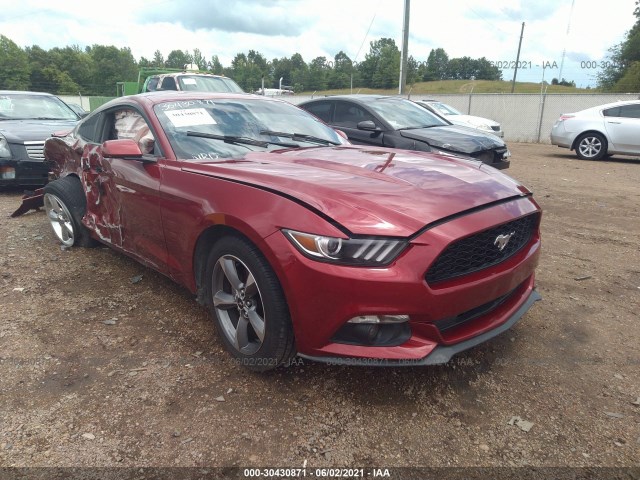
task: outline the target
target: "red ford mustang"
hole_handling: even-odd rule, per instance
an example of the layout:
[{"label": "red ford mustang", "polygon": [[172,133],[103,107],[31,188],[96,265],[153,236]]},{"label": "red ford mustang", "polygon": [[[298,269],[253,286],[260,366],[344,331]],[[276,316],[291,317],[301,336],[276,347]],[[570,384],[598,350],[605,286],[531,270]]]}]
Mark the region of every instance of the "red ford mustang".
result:
[{"label": "red ford mustang", "polygon": [[245,366],[258,371],[274,368],[296,355],[321,361],[378,365],[445,363],[453,355],[501,333],[517,322],[540,296],[534,291],[534,272],[540,252],[539,226],[541,213],[529,190],[509,177],[473,159],[411,151],[350,146],[341,135],[311,115],[287,103],[257,96],[171,92],[124,97],[106,104],[84,119],[67,137],[48,139],[44,154],[53,164],[54,180],[27,206],[35,206],[41,198],[55,232],[62,244],[88,246],[99,240],[184,285],[212,311],[220,336],[230,353]]}]

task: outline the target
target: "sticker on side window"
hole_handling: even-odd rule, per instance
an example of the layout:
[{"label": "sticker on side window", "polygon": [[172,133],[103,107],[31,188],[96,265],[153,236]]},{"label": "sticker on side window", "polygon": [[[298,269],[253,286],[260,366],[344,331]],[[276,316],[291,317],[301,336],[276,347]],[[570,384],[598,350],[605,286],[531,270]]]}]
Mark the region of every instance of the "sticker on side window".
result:
[{"label": "sticker on side window", "polygon": [[183,78],[182,81],[185,85],[196,85],[196,80],[191,78]]},{"label": "sticker on side window", "polygon": [[187,127],[201,125],[213,125],[218,124],[204,108],[196,108],[192,109],[187,109],[167,111],[164,113],[175,127]]}]

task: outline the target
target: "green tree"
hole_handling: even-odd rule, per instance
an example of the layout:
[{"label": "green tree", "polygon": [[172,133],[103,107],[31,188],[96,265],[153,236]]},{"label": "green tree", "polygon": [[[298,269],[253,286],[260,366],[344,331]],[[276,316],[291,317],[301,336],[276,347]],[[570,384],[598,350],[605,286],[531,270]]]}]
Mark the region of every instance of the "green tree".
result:
[{"label": "green tree", "polygon": [[360,64],[358,69],[361,76],[363,86],[377,88],[390,88],[398,84],[399,74],[400,52],[393,39],[389,38],[382,38],[370,43],[370,50],[365,56],[365,60]]},{"label": "green tree", "polygon": [[164,65],[168,68],[183,69],[185,65],[192,63],[192,58],[190,54],[181,50],[172,50],[169,54]]},{"label": "green tree", "polygon": [[123,48],[119,49],[114,46],[94,45],[87,50],[93,61],[92,84],[93,94],[99,95],[110,96],[116,94],[116,83],[122,81],[137,81],[138,73],[138,67],[132,54],[129,48]]},{"label": "green tree", "polygon": [[209,63],[209,67],[211,72],[219,75],[223,73],[223,67],[219,59],[218,55],[213,55],[210,62]]},{"label": "green tree", "polygon": [[421,73],[423,73],[423,80],[428,81],[442,80],[447,78],[449,58],[445,50],[441,48],[431,50],[427,59],[426,65],[424,69]]},{"label": "green tree", "polygon": [[30,74],[29,59],[27,54],[10,39],[4,35],[0,35],[0,89],[25,90],[29,89]]},{"label": "green tree", "polygon": [[201,51],[197,48],[196,47],[193,51],[192,58],[192,63],[198,66],[199,69],[205,71],[207,70],[207,62],[205,57],[203,56]]},{"label": "green tree", "polygon": [[326,90],[328,86],[328,78],[330,70],[327,64],[327,59],[323,56],[319,56],[312,60],[309,65],[309,74],[306,89],[314,91]]},{"label": "green tree", "polygon": [[634,77],[637,68],[633,68],[635,62],[640,62],[640,0],[636,0],[634,13],[636,21],[632,28],[626,33],[625,38],[621,43],[610,48],[608,58],[607,67],[602,69],[598,75],[598,86],[604,90],[627,91],[632,91],[624,85],[630,86],[636,84]]},{"label": "green tree", "polygon": [[350,58],[341,50],[335,55],[333,69],[329,74],[328,84],[329,88],[340,89],[348,88],[351,83],[351,77],[354,71],[353,64]]},{"label": "green tree", "polygon": [[163,67],[165,63],[165,62],[164,58],[162,54],[159,50],[156,50],[153,57],[152,62],[152,66],[157,67]]}]

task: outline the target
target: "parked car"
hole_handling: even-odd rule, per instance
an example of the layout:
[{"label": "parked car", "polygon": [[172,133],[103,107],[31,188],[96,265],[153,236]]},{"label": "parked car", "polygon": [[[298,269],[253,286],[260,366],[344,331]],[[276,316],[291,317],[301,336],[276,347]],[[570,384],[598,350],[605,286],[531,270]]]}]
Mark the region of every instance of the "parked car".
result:
[{"label": "parked car", "polygon": [[193,91],[223,93],[244,93],[243,89],[234,81],[231,78],[219,75],[189,72],[180,72],[178,73],[169,73],[149,76],[145,81],[142,92],[146,92],[162,90]]},{"label": "parked car", "polygon": [[575,150],[577,156],[582,159],[597,160],[616,154],[631,155],[640,154],[640,100],[611,103],[590,108],[574,113],[562,114],[552,127],[551,136],[551,143],[560,147]]},{"label": "parked car", "polygon": [[431,111],[444,117],[453,124],[475,128],[479,130],[499,136],[500,138],[504,138],[504,133],[499,122],[482,117],[463,114],[450,105],[434,100],[416,100],[415,102]]},{"label": "parked car", "polygon": [[425,151],[430,151],[467,156],[485,163],[499,169],[508,169],[510,152],[503,141],[494,135],[486,134],[474,129],[456,125],[405,98],[376,95],[346,95],[320,98],[301,103],[300,107],[312,113],[333,127],[344,131],[352,143]]},{"label": "parked car", "polygon": [[0,90],[0,186],[18,185],[33,186],[41,186],[47,182],[49,167],[44,161],[43,149],[46,138],[56,131],[71,130],[80,118],[70,107],[57,97],[46,93]]},{"label": "parked car", "polygon": [[266,370],[288,361],[294,354],[319,361],[386,365],[445,363],[455,354],[490,339],[514,325],[539,297],[534,289],[534,272],[540,252],[540,210],[528,189],[504,174],[457,157],[379,147],[349,145],[337,132],[303,110],[280,100],[258,96],[160,92],[117,98],[94,111],[66,138],[49,138],[44,149],[58,178],[26,201],[33,207],[43,204],[56,236],[65,245],[89,246],[96,240],[132,257],[187,287],[212,313],[222,341],[238,363],[255,370]]}]

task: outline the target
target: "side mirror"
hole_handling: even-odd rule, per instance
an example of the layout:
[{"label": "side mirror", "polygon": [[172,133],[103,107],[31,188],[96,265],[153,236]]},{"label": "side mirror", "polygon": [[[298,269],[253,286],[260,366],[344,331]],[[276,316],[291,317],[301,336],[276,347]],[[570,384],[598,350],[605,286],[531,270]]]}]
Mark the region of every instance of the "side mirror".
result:
[{"label": "side mirror", "polygon": [[130,139],[123,139],[121,140],[113,140],[105,141],[102,145],[102,153],[105,158],[113,158],[111,157],[124,158],[141,159],[143,155],[137,142]]},{"label": "side mirror", "polygon": [[376,126],[374,122],[370,120],[365,120],[367,121],[362,121],[357,124],[357,129],[360,130],[371,131],[376,132],[380,131],[380,128]]}]

